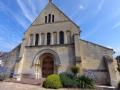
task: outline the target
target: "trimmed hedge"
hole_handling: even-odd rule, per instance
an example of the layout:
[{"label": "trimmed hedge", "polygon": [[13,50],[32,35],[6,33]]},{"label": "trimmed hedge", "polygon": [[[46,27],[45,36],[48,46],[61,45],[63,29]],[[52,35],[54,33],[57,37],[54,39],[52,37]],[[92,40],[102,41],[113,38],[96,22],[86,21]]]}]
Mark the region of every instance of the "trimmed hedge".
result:
[{"label": "trimmed hedge", "polygon": [[56,89],[61,88],[63,87],[61,82],[60,79],[59,75],[55,74],[48,76],[47,78],[43,83],[43,87],[48,88]]}]

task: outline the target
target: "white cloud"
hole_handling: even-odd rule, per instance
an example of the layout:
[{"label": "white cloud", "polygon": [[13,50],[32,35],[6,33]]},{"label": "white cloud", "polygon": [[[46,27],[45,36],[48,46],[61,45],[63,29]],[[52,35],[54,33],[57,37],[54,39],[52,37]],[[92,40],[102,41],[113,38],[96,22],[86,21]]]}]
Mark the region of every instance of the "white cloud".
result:
[{"label": "white cloud", "polygon": [[119,22],[113,26],[112,29],[115,29],[120,26],[120,22]]},{"label": "white cloud", "polygon": [[12,17],[13,18],[25,29],[28,27],[28,22],[18,13],[16,13],[11,10],[5,5],[1,2],[0,3],[4,9],[4,13],[8,14],[7,15]]},{"label": "white cloud", "polygon": [[23,17],[19,15],[14,13],[10,10],[8,10],[10,14],[14,17],[19,24],[25,29],[28,27],[28,22],[24,21],[26,20],[22,18]]},{"label": "white cloud", "polygon": [[35,14],[37,14],[35,6],[31,0],[17,0],[17,2],[19,6],[23,13],[30,22],[32,22],[33,21],[35,17],[33,17],[37,15]]},{"label": "white cloud", "polygon": [[36,14],[37,16],[37,9],[33,2],[33,0],[28,0],[28,4],[30,8],[31,6],[31,10],[35,16]]},{"label": "white cloud", "polygon": [[98,10],[99,12],[102,8],[104,1],[105,0],[101,0],[98,6]]},{"label": "white cloud", "polygon": [[113,49],[113,47],[109,46],[105,46],[108,48]]},{"label": "white cloud", "polygon": [[[17,41],[19,36],[18,34],[16,37],[17,32],[16,34],[15,30],[11,33],[5,33],[9,31],[9,28],[8,28],[4,26],[0,26],[0,32],[1,30],[0,37],[0,51],[9,51],[13,49],[19,42]],[[5,37],[7,38],[4,38],[4,36],[5,34],[6,36]],[[12,39],[8,40],[10,36],[10,38]]]},{"label": "white cloud", "polygon": [[100,28],[100,24],[99,23],[94,27],[92,28],[94,29],[89,29],[92,31],[90,31],[80,38],[84,38],[82,39],[90,37],[96,33],[99,29]]},{"label": "white cloud", "polygon": [[81,10],[85,9],[85,6],[83,5],[79,5],[79,9]]}]

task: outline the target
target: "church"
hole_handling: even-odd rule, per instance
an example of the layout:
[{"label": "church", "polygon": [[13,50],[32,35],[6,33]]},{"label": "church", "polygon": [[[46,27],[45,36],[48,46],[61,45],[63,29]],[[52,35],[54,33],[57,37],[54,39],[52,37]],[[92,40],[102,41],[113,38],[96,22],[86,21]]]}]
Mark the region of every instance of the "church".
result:
[{"label": "church", "polygon": [[81,75],[86,74],[93,77],[95,80],[97,84],[104,85],[108,85],[116,86],[119,79],[118,80],[117,64],[113,57],[113,53],[114,53],[113,49],[108,48],[100,45],[95,44],[91,42],[80,39],[80,36],[81,32],[80,27],[62,12],[52,1],[53,0],[49,0],[48,4],[46,6],[41,12],[40,14],[35,20],[25,33],[21,44],[20,44],[10,52],[5,66],[9,68],[11,73],[13,74],[13,78],[16,78],[17,81],[21,81],[25,78],[33,79],[37,79],[46,78],[48,75],[53,74],[58,74],[64,72],[70,72],[70,68],[73,66],[76,66],[80,68],[79,74]]}]

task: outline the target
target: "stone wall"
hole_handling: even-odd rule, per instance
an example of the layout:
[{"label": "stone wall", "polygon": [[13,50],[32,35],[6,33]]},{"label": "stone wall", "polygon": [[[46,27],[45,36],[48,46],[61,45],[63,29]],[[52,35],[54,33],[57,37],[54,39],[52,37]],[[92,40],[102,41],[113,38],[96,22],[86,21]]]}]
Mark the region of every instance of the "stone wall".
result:
[{"label": "stone wall", "polygon": [[[22,74],[31,74],[33,77],[35,74],[34,70],[35,72],[35,67],[33,65],[34,60],[36,56],[37,56],[40,51],[48,49],[46,50],[52,50],[57,53],[60,59],[60,63],[61,63],[59,66],[57,71],[59,72],[57,73],[65,72],[65,71],[69,72],[70,71],[70,67],[73,65],[74,59],[74,52],[73,48],[74,49],[72,45],[60,45],[56,46],[45,46],[41,47],[43,46],[33,47],[26,47],[25,54],[24,62],[22,72]],[[41,69],[41,67],[38,68]]]},{"label": "stone wall", "polygon": [[91,71],[91,72],[94,76],[94,77],[96,80],[98,84],[104,84],[102,85],[109,84],[110,84],[110,78],[109,73],[106,66],[105,61],[103,59],[104,56],[107,55],[111,57],[112,57],[113,53],[113,50],[99,45],[95,44],[92,43],[84,40],[80,40],[80,46],[81,54],[82,62],[83,68],[82,66],[83,70],[83,71],[87,72]]},{"label": "stone wall", "polygon": [[7,59],[5,63],[5,67],[9,68],[10,72],[12,73],[16,72],[14,71],[15,69],[17,61],[18,63],[20,50],[21,45],[19,45],[10,52],[9,53]]}]

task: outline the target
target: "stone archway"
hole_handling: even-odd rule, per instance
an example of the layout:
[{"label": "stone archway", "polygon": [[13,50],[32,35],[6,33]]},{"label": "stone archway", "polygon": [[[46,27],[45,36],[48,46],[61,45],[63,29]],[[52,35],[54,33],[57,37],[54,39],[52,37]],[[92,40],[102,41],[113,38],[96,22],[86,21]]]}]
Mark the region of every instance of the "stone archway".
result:
[{"label": "stone archway", "polygon": [[[56,73],[58,72],[58,68],[61,64],[58,54],[54,51],[50,49],[44,49],[40,51],[36,54],[36,55],[32,63],[32,67],[33,65],[35,69],[35,73],[36,79],[44,78],[51,74]],[[48,67],[49,69],[50,67],[52,68],[47,70]],[[49,66],[47,67],[47,63]],[[51,62],[51,66],[50,64]]]}]

